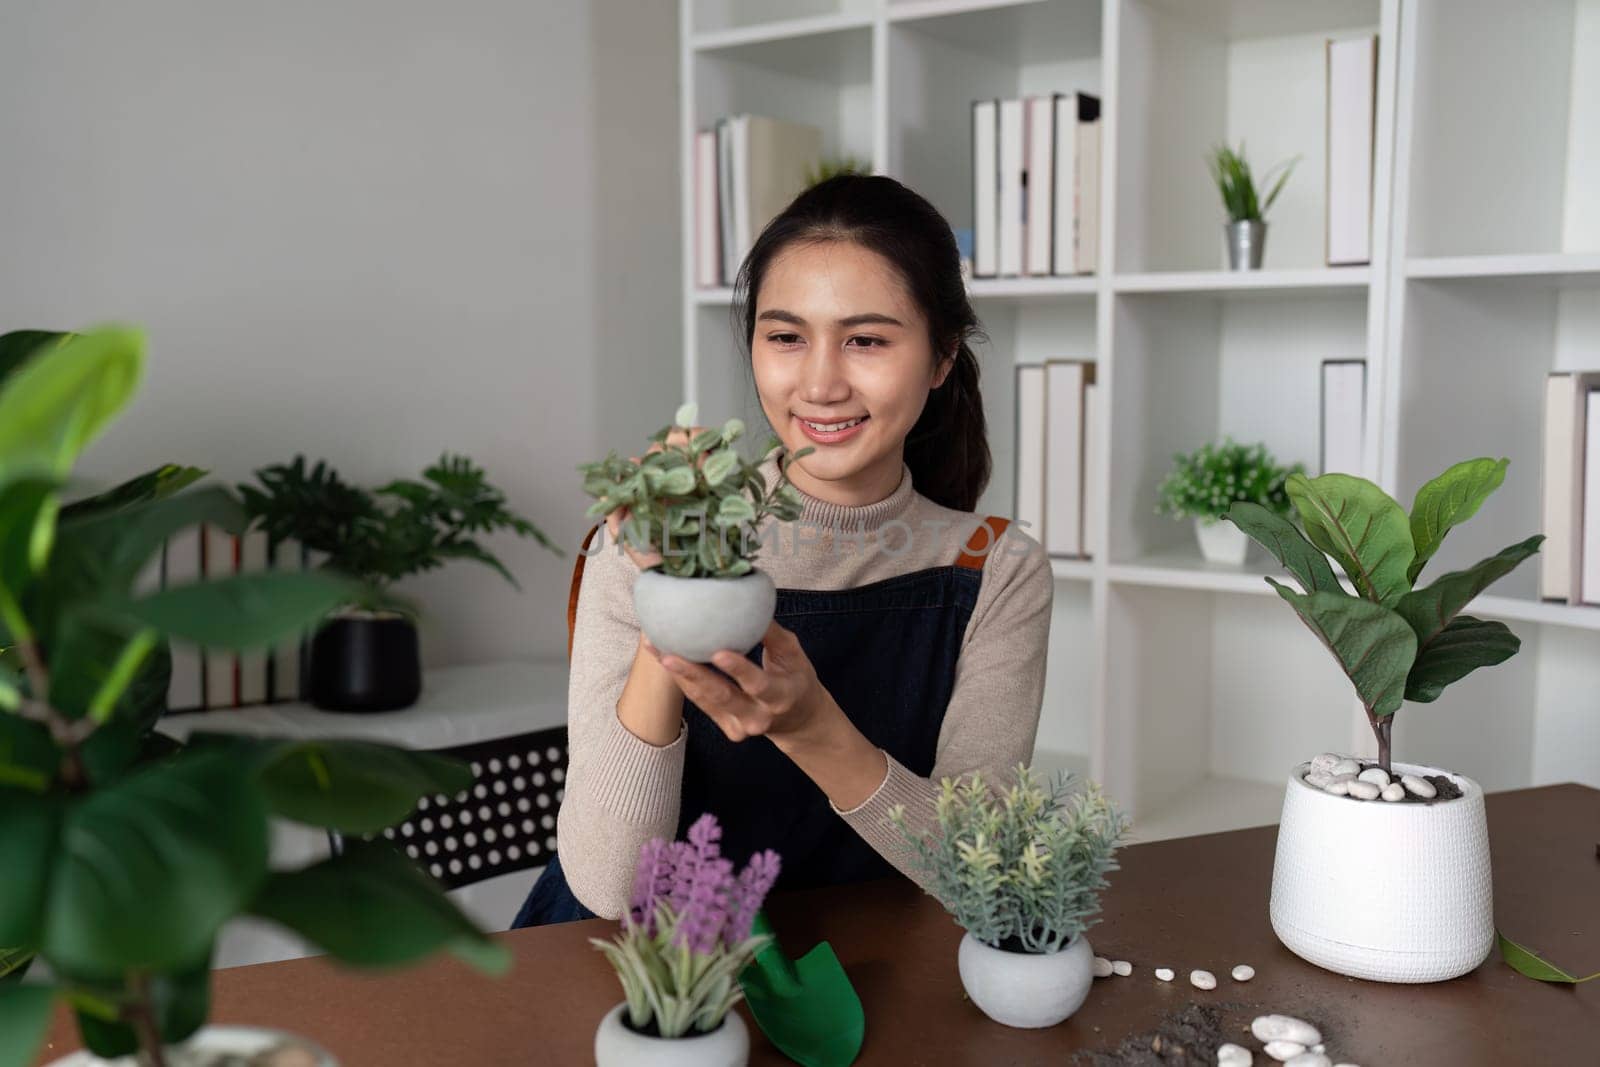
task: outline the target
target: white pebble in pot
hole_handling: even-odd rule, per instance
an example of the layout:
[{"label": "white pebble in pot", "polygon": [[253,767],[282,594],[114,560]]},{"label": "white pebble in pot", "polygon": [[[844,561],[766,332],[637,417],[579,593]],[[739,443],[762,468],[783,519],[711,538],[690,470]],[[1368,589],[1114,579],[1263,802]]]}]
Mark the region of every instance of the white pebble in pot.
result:
[{"label": "white pebble in pot", "polygon": [[1426,799],[1434,799],[1437,795],[1437,789],[1434,784],[1423,778],[1411,775],[1403,775],[1401,781],[1406,790],[1419,797]]},{"label": "white pebble in pot", "polygon": [[1348,796],[1368,801],[1377,799],[1380,794],[1380,787],[1368,781],[1357,780],[1348,783]]},{"label": "white pebble in pot", "polygon": [[1330,773],[1316,770],[1311,770],[1306,773],[1303,779],[1307,784],[1315,788],[1322,789],[1332,782],[1333,777]]},{"label": "white pebble in pot", "polygon": [[1217,1067],[1253,1067],[1253,1055],[1247,1048],[1231,1043],[1222,1043],[1217,1050]]},{"label": "white pebble in pot", "polygon": [[1358,780],[1350,775],[1335,776],[1327,785],[1322,787],[1324,791],[1332,795],[1339,796],[1348,795],[1350,784]]},{"label": "white pebble in pot", "polygon": [[1336,776],[1348,774],[1353,776],[1359,775],[1362,769],[1361,765],[1357,760],[1347,758],[1341,760],[1332,767],[1330,772]]},{"label": "white pebble in pot", "polygon": [[1381,767],[1372,767],[1361,772],[1358,776],[1360,780],[1373,783],[1381,788],[1390,784],[1390,776]]},{"label": "white pebble in pot", "polygon": [[1404,799],[1406,792],[1402,784],[1398,782],[1392,782],[1383,788],[1380,795],[1385,802],[1397,802]]},{"label": "white pebble in pot", "polygon": [[1170,982],[1174,979],[1175,975],[1174,971],[1169,968],[1162,967],[1156,969],[1154,973],[1158,980],[1165,982]]},{"label": "white pebble in pot", "polygon": [[1216,988],[1217,980],[1211,972],[1205,970],[1197,969],[1191,971],[1190,976],[1191,985],[1198,989],[1205,990],[1212,990]]},{"label": "white pebble in pot", "polygon": [[1315,771],[1331,773],[1333,768],[1345,758],[1335,753],[1322,753],[1310,760],[1310,768]]},{"label": "white pebble in pot", "polygon": [[1234,967],[1231,972],[1232,977],[1237,981],[1242,982],[1247,982],[1253,979],[1255,975],[1255,971],[1253,967],[1241,964]]},{"label": "white pebble in pot", "polygon": [[1282,1040],[1275,1040],[1265,1044],[1264,1051],[1269,1057],[1280,1062],[1286,1062],[1298,1056],[1307,1051],[1307,1046],[1297,1042]]},{"label": "white pebble in pot", "polygon": [[1255,1018],[1251,1025],[1251,1033],[1259,1040],[1263,1042],[1278,1040],[1294,1041],[1308,1047],[1322,1043],[1322,1035],[1315,1026],[1297,1018],[1281,1014],[1269,1014]]},{"label": "white pebble in pot", "polygon": [[1113,973],[1113,967],[1110,960],[1096,955],[1093,959],[1092,968],[1094,977],[1099,978],[1110,977]]},{"label": "white pebble in pot", "polygon": [[1121,960],[1112,961],[1112,968],[1114,973],[1119,976],[1128,976],[1132,974],[1133,966],[1129,961]]}]

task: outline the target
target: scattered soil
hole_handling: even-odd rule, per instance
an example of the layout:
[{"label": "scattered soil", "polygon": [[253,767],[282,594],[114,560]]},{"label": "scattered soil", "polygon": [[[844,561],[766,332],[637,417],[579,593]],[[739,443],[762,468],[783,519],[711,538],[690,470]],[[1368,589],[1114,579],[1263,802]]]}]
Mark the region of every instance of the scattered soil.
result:
[{"label": "scattered soil", "polygon": [[1227,1019],[1240,1005],[1191,1003],[1166,1015],[1154,1030],[1128,1037],[1112,1050],[1086,1050],[1077,1054],[1071,1062],[1082,1067],[1122,1067],[1126,1065],[1215,1064],[1217,1047],[1226,1041],[1238,1039],[1227,1035],[1237,1032],[1237,1026],[1228,1026]]}]

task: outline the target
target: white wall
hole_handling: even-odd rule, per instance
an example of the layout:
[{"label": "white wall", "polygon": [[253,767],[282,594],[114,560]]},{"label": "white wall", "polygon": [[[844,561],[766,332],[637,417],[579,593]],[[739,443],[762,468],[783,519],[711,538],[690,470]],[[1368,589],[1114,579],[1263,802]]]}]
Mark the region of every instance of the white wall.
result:
[{"label": "white wall", "polygon": [[[10,0],[0,15],[0,327],[72,328],[111,318],[144,324],[153,342],[146,387],[130,411],[86,456],[80,473],[109,482],[169,460],[205,466],[230,483],[301,450],[367,485],[419,472],[446,448],[473,456],[518,509],[570,547],[585,523],[575,464],[655,430],[678,390],[677,322],[676,23],[673,5],[581,0],[363,0],[218,3],[213,0]],[[425,601],[424,657],[431,664],[563,655],[567,566],[530,542],[500,537],[490,543],[525,586],[520,595],[485,568],[459,563],[401,588]]]}]

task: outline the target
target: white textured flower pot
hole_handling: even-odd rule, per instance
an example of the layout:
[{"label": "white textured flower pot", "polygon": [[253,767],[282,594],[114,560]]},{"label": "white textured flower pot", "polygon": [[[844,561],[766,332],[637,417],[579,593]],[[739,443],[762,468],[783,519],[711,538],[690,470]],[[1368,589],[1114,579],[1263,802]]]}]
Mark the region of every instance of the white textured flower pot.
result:
[{"label": "white textured flower pot", "polygon": [[595,1053],[597,1067],[746,1067],[749,1054],[749,1035],[741,1017],[733,1009],[727,1013],[721,1026],[709,1033],[671,1039],[642,1035],[628,1028],[623,1021],[626,1002],[617,1005],[603,1018],[596,1032]]},{"label": "white textured flower pot", "polygon": [[758,570],[737,578],[679,578],[648,569],[636,577],[633,593],[636,613],[644,633],[656,648],[694,662],[708,662],[715,650],[728,649],[743,653],[759,643],[774,616],[776,589],[770,577]]},{"label": "white textured flower pot", "polygon": [[1420,983],[1452,979],[1476,968],[1490,953],[1494,938],[1491,870],[1483,791],[1474,780],[1435,768],[1393,763],[1395,773],[1447,776],[1462,789],[1461,798],[1428,804],[1363,801],[1329,794],[1302,781],[1306,763],[1291,771],[1278,835],[1270,905],[1272,928],[1286,947],[1311,963],[1351,977],[1398,983]]},{"label": "white textured flower pot", "polygon": [[[254,1058],[288,1042],[303,1048],[314,1058],[293,1061],[297,1067],[337,1067],[337,1061],[323,1049],[306,1039],[274,1029],[231,1025],[204,1027],[185,1043],[165,1051],[170,1067],[212,1067],[216,1064],[254,1062]],[[137,1060],[132,1056],[109,1060],[81,1051],[55,1061],[47,1067],[135,1067]]]},{"label": "white textured flower pot", "polygon": [[1231,522],[1224,520],[1209,521],[1197,517],[1194,521],[1195,534],[1203,557],[1209,563],[1241,565],[1246,561],[1250,540],[1243,530]]},{"label": "white textured flower pot", "polygon": [[1086,938],[1080,935],[1054,954],[1015,953],[994,948],[966,934],[961,940],[958,952],[959,973],[968,996],[988,1017],[1009,1027],[1038,1028],[1056,1025],[1071,1016],[1084,1002],[1093,983],[1092,951]]}]

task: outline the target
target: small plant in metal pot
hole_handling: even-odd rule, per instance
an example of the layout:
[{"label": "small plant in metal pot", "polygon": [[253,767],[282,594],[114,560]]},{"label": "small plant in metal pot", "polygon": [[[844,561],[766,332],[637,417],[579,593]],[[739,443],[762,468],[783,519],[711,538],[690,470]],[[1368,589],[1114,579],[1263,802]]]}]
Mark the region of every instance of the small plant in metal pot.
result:
[{"label": "small plant in metal pot", "polygon": [[390,590],[399,579],[441,568],[453,560],[471,560],[490,567],[518,590],[516,578],[482,542],[482,537],[502,530],[533,539],[557,556],[563,553],[536,525],[507,507],[505,493],[487,482],[485,471],[466,457],[446,454],[423,471],[420,480],[397,479],[370,491],[347,483],[324,460],[307,469],[305,457],[255,470],[258,484],[237,487],[255,528],[265,530],[276,551],[279,544],[300,545],[324,567],[361,578],[369,594],[340,607],[315,630],[305,671],[303,697],[325,710],[382,711],[409,707],[421,691],[420,651],[415,621],[419,609]]},{"label": "small plant in metal pot", "polygon": [[1223,521],[1234,503],[1244,501],[1262,506],[1277,515],[1288,516],[1293,511],[1285,486],[1290,475],[1304,474],[1304,465],[1280,466],[1264,443],[1243,446],[1229,437],[1220,443],[1208,443],[1190,453],[1173,455],[1173,467],[1158,487],[1157,513],[1176,519],[1192,519],[1201,554],[1208,562],[1243,565],[1248,555],[1249,539],[1242,530]]},{"label": "small plant in metal pot", "polygon": [[[733,446],[746,430],[741,419],[729,419],[720,429],[696,427],[697,406],[687,403],[677,410],[673,423],[651,436],[652,448],[642,457],[622,458],[614,452],[601,461],[580,465],[585,492],[596,499],[587,514],[620,516],[620,539],[650,562],[634,582],[634,603],[642,630],[658,650],[703,663],[718,649],[749,650],[760,641],[772,619],[777,592],[770,578],[754,566],[762,545],[759,528],[769,518],[787,522],[799,518],[802,505],[797,491],[787,481],[788,466],[814,450],[809,447],[779,457],[777,483],[769,486],[758,462],[748,460]],[[781,443],[773,435],[762,449],[763,458]]]},{"label": "small plant in metal pot", "polygon": [[[1295,578],[1300,590],[1269,577],[1267,581],[1332,653],[1353,686],[1377,743],[1375,760],[1325,753],[1293,769],[1280,828],[1272,905],[1274,927],[1288,946],[1309,960],[1353,976],[1394,981],[1429,981],[1456,976],[1479,965],[1491,948],[1493,932],[1488,850],[1482,788],[1469,778],[1437,768],[1391,762],[1393,719],[1403,702],[1430,703],[1475,669],[1504,662],[1518,651],[1521,642],[1503,623],[1462,614],[1473,599],[1538,551],[1544,537],[1532,536],[1462,570],[1448,572],[1424,587],[1418,580],[1452,528],[1470,519],[1504,480],[1508,459],[1477,458],[1454,465],[1418,490],[1410,514],[1376,484],[1348,474],[1292,475],[1285,484],[1305,531],[1256,503],[1235,503],[1227,517],[1271,553]],[[1371,898],[1389,902],[1377,918],[1358,903]],[[1329,856],[1345,856],[1345,871],[1327,869]],[[1348,591],[1333,570],[1336,563],[1351,585]]]},{"label": "small plant in metal pot", "polygon": [[935,805],[938,832],[928,836],[911,827],[903,806],[896,806],[888,816],[912,849],[912,862],[927,878],[926,884],[965,931],[958,953],[959,972],[968,995],[989,1017],[1009,1026],[1032,1028],[1055,1025],[1073,1014],[1084,1002],[1093,979],[1093,952],[1084,933],[1096,920],[1107,872],[1116,869],[1115,850],[1129,823],[1093,783],[1058,773],[1044,786],[1026,766],[1017,767],[1015,783],[1003,793],[995,791],[979,772],[943,781]]}]

